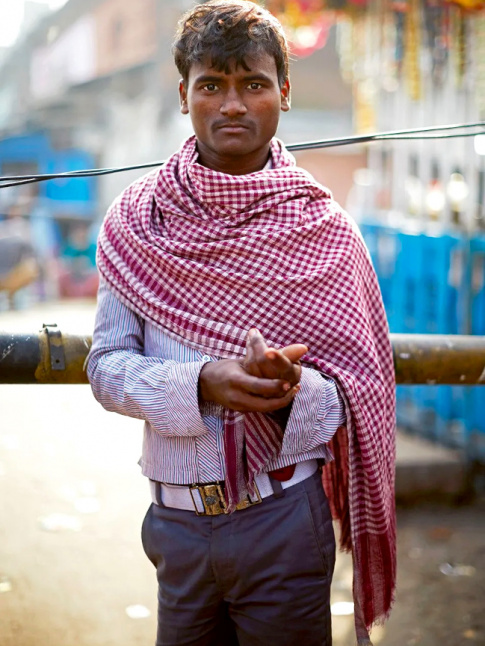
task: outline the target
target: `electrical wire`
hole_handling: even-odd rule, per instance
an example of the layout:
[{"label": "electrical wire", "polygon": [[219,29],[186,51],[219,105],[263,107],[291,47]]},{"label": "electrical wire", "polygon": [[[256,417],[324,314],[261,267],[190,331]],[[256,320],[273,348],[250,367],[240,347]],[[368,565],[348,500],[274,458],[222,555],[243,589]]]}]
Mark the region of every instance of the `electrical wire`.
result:
[{"label": "electrical wire", "polygon": [[395,141],[412,140],[430,140],[470,137],[474,137],[478,135],[485,135],[485,129],[480,131],[470,133],[448,134],[398,135],[378,135],[371,137],[361,137],[358,141],[349,139],[331,143],[324,141],[306,142],[299,144],[292,144],[285,146],[290,150],[298,151],[308,149],[316,149],[346,145],[367,143],[377,141],[384,141],[391,140]]},{"label": "electrical wire", "polygon": [[[291,151],[296,151],[362,144],[377,141],[444,139],[485,135],[485,122],[482,122],[425,127],[412,129],[405,129],[369,134],[335,138],[290,144],[285,147]],[[163,165],[165,160],[120,167],[93,169],[85,169],[57,173],[24,175],[0,176],[0,188],[7,188],[56,179],[69,179],[85,177],[93,177],[135,170],[149,169]],[[442,131],[466,130],[463,132],[444,132]]]},{"label": "electrical wire", "polygon": [[[485,134],[485,122],[475,122],[477,123],[455,124],[443,126],[435,126],[412,129],[407,129],[361,135],[332,139],[320,140],[287,145],[288,150],[299,150],[332,147],[342,145],[346,145],[368,143],[373,141],[392,140],[415,139],[444,139],[454,137],[462,137],[475,136],[481,134]],[[439,134],[439,132],[449,130],[457,130],[478,129],[482,129],[475,132],[468,132],[452,134]]]}]

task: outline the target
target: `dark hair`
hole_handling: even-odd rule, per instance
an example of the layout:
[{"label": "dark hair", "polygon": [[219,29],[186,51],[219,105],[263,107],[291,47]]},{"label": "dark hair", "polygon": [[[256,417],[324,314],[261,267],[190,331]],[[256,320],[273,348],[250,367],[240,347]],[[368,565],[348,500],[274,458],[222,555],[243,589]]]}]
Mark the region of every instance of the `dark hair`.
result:
[{"label": "dark hair", "polygon": [[263,51],[273,56],[276,64],[279,84],[281,88],[289,76],[288,45],[281,24],[270,12],[256,4],[247,0],[208,0],[210,1],[196,6],[183,15],[179,23],[173,46],[175,63],[183,79],[187,82],[191,64],[208,59],[216,70],[229,72],[229,61],[234,60],[237,66],[242,66],[245,70],[250,71],[244,58],[249,55],[258,55]]}]

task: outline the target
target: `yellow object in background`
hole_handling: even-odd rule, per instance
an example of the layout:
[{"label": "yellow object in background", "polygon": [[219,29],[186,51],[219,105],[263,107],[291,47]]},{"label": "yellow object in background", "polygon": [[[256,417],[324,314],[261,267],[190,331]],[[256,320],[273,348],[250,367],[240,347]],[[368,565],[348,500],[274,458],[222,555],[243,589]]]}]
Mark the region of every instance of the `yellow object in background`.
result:
[{"label": "yellow object in background", "polygon": [[412,99],[416,101],[420,99],[422,90],[421,85],[420,54],[421,40],[420,36],[421,32],[421,16],[419,0],[410,0],[409,10],[406,15],[404,39],[405,39],[404,64],[404,75],[409,94]]}]

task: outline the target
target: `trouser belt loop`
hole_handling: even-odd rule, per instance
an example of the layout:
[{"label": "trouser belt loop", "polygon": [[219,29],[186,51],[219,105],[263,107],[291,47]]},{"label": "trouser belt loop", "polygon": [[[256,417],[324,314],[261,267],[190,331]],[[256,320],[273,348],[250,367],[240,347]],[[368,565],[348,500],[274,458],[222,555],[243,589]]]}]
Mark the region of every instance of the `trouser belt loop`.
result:
[{"label": "trouser belt loop", "polygon": [[285,495],[285,491],[280,481],[275,479],[270,476],[269,478],[273,491],[274,497],[276,498],[280,498],[284,496]]},{"label": "trouser belt loop", "polygon": [[155,486],[155,497],[157,505],[163,507],[162,497],[161,492],[161,483],[157,481],[154,482]]}]

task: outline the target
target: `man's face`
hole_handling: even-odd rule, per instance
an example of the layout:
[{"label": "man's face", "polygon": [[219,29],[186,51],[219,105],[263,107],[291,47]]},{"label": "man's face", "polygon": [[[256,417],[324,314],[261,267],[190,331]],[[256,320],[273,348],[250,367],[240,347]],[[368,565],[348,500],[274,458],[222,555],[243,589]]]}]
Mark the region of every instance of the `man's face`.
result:
[{"label": "man's face", "polygon": [[290,88],[288,82],[280,89],[275,60],[270,54],[264,52],[256,56],[247,56],[245,60],[249,71],[230,62],[229,73],[219,72],[212,68],[209,61],[192,64],[187,82],[180,82],[181,112],[190,115],[197,140],[201,163],[218,171],[235,174],[249,173],[262,168],[266,162],[269,150],[269,143],[277,129],[280,112],[289,110],[289,96]]}]

